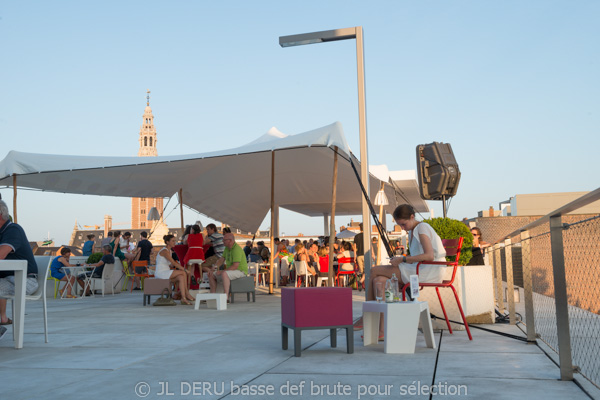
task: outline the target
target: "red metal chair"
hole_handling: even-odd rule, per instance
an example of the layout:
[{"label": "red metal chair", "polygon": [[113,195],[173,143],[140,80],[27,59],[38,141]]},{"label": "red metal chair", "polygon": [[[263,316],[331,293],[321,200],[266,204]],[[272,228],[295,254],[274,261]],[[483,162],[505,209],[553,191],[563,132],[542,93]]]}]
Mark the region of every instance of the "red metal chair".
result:
[{"label": "red metal chair", "polygon": [[[131,284],[130,291],[131,293],[133,289],[133,285],[136,277],[139,277],[141,282],[141,286],[143,290],[143,287],[144,279],[150,277],[147,266],[148,266],[148,262],[146,261],[132,261],[131,265],[133,273],[134,273],[134,278],[130,280]],[[136,272],[136,267],[143,267],[145,268],[145,272],[141,272],[141,273]]]},{"label": "red metal chair", "polygon": [[[442,242],[446,251],[446,257],[454,257],[454,261],[438,262],[433,261],[421,262],[417,264],[417,274],[418,276],[420,264],[431,265],[443,265],[453,267],[452,275],[450,280],[443,281],[440,283],[420,283],[419,287],[435,287],[438,298],[450,333],[452,334],[452,329],[438,288],[451,288],[452,290],[467,333],[470,340],[472,340],[472,336],[467,322],[456,290],[453,285],[455,278],[463,242],[463,238],[461,237],[457,239],[443,239]],[[408,282],[402,289],[403,296],[403,300],[406,300],[406,291],[410,285]]]},{"label": "red metal chair", "polygon": [[[336,286],[340,286],[340,277],[342,277],[350,275],[354,275],[356,280],[357,279],[356,270],[355,259],[352,257],[342,257],[338,258],[338,270],[335,279],[335,284]],[[340,267],[341,267],[341,265],[347,263],[349,263],[353,265],[353,270],[349,271],[342,271]]]}]

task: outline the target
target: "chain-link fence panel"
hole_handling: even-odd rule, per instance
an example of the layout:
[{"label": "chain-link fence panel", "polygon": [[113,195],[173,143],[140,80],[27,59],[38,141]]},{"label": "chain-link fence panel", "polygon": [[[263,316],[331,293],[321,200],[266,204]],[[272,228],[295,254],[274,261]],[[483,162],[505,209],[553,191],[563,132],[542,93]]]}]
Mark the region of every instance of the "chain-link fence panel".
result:
[{"label": "chain-link fence panel", "polygon": [[556,311],[554,295],[554,285],[549,224],[537,228],[532,234],[530,240],[530,255],[534,309],[535,328],[539,338],[555,351],[558,352],[558,339],[557,332]]},{"label": "chain-link fence panel", "polygon": [[580,372],[596,385],[600,387],[600,240],[600,217],[595,217],[569,225],[565,224],[563,235],[564,254],[567,284],[567,295],[569,306],[569,322],[573,364],[579,367]]}]

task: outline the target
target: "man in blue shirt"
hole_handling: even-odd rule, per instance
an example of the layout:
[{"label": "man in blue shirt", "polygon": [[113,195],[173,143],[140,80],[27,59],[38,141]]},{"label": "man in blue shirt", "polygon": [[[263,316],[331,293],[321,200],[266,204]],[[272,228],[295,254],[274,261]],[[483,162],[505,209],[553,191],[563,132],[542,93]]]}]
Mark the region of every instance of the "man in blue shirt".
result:
[{"label": "man in blue shirt", "polygon": [[93,252],[93,250],[95,235],[91,234],[90,233],[87,237],[88,241],[85,242],[83,246],[82,251],[83,256],[91,256]]},{"label": "man in blue shirt", "polygon": [[103,247],[103,256],[99,262],[94,264],[89,264],[89,266],[96,267],[93,273],[92,278],[101,278],[105,264],[115,264],[115,259],[112,253],[112,249],[110,245],[108,245]]},{"label": "man in blue shirt", "polygon": [[[8,207],[4,201],[0,200],[0,260],[4,259],[9,260],[26,260],[28,265],[27,269],[26,290],[27,295],[33,294],[37,290],[38,286],[37,278],[38,270],[33,253],[28,240],[22,227],[10,221]],[[6,316],[6,310],[7,300],[2,298],[4,294],[11,296],[15,294],[14,271],[4,271],[0,273],[0,325],[8,325],[13,322]]]}]

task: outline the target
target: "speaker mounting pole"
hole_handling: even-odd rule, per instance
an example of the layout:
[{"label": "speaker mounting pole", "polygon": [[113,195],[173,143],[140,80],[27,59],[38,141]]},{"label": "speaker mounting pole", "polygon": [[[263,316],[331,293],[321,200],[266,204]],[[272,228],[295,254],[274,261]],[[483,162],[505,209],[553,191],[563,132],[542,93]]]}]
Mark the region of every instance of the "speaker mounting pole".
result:
[{"label": "speaker mounting pole", "polygon": [[447,216],[446,196],[447,195],[442,195],[443,211],[443,218],[446,218]]}]

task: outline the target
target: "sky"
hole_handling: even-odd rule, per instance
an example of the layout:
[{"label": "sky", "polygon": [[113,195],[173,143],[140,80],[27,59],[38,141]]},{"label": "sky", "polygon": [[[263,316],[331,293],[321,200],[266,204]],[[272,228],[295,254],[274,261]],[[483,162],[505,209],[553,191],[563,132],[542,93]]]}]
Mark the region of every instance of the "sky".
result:
[{"label": "sky", "polygon": [[[37,153],[116,156],[137,156],[139,131],[148,88],[158,135],[158,155],[173,155],[227,149],[252,141],[274,126],[286,134],[300,133],[339,121],[355,155],[360,159],[355,40],[285,48],[278,45],[279,36],[356,26],[364,29],[368,147],[369,164],[387,164],[390,170],[416,169],[415,146],[436,141],[451,144],[462,175],[457,194],[451,201],[447,216],[458,219],[468,218],[517,194],[596,190],[600,128],[600,1],[311,1],[56,1],[0,2],[0,160],[11,150]],[[24,226],[30,240],[54,239],[56,244],[67,244],[76,221],[81,225],[102,224],[105,213],[113,216],[113,222],[129,226],[131,215],[130,199],[47,193],[18,190],[18,222]],[[323,220],[281,211],[281,233],[323,234]],[[180,225],[175,197],[164,212],[171,227]],[[212,221],[198,212],[185,210],[185,223]],[[0,187],[0,193],[12,210],[12,188]],[[435,216],[442,216],[442,202],[429,202]],[[351,218],[336,217],[336,226],[347,224]],[[239,173],[265,174],[270,171],[250,170]],[[269,216],[260,227],[267,230]]]}]

